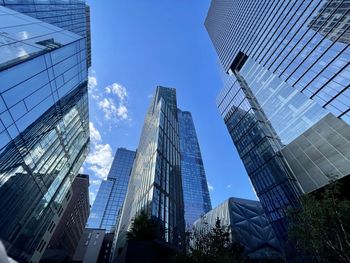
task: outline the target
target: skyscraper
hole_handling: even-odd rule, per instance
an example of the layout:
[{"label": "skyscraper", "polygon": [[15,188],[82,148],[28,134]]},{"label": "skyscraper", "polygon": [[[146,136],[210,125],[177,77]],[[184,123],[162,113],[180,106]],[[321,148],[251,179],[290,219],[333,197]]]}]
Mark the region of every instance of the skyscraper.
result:
[{"label": "skyscraper", "polygon": [[118,236],[117,250],[124,246],[126,237],[126,233],[129,229],[133,218],[142,211],[145,211],[149,217],[155,219],[159,224],[160,228],[158,239],[174,245],[180,245],[183,237],[184,229],[183,200],[182,186],[180,164],[180,151],[176,93],[175,89],[158,86],[155,95],[147,112],[135,160],[119,227]]},{"label": "skyscraper", "polygon": [[[65,197],[87,154],[89,141],[87,83],[86,38],[84,37],[5,7],[0,6],[0,82],[0,228],[0,237],[4,243],[10,256],[20,260],[38,262],[44,251],[68,203]],[[18,10],[25,5],[17,4]],[[0,5],[4,4],[1,0]]]},{"label": "skyscraper", "polygon": [[1,5],[42,21],[84,37],[86,44],[86,61],[89,68],[91,65],[91,42],[90,19],[90,7],[85,4],[85,0],[52,0],[48,1],[36,0],[25,1],[19,0],[0,0],[0,5]]},{"label": "skyscraper", "polygon": [[280,240],[286,240],[286,220],[285,207],[298,204],[298,197],[302,194],[314,191],[328,184],[334,177],[343,178],[350,174],[350,107],[349,85],[350,81],[350,51],[348,39],[349,29],[349,1],[308,0],[298,1],[227,1],[212,0],[205,24],[224,69],[228,73],[226,83],[217,100],[218,107],[268,218],[272,224]]},{"label": "skyscraper", "polygon": [[89,176],[84,174],[78,174],[73,181],[70,192],[66,196],[68,203],[67,207],[63,213],[61,218],[54,232],[47,248],[42,258],[41,262],[60,262],[66,260],[72,260],[76,249],[81,238],[90,212],[89,191]]},{"label": "skyscraper", "polygon": [[196,220],[211,210],[211,202],[202,158],[196,132],[191,113],[187,111],[182,111],[178,109],[179,136],[180,144],[181,166],[181,172],[184,201],[184,209],[185,225],[187,229],[191,228],[195,220]]},{"label": "skyscraper", "polygon": [[105,229],[107,233],[113,233],[118,223],[118,221],[125,198],[132,168],[135,157],[135,151],[131,151],[124,148],[118,148],[108,175],[106,180],[103,180],[100,187],[91,210],[91,213],[87,223],[87,228],[101,229]]}]

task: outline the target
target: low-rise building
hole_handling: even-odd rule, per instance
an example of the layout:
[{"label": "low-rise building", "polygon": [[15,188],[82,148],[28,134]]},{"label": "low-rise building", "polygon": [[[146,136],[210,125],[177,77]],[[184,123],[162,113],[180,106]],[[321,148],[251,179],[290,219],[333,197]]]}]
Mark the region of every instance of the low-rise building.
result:
[{"label": "low-rise building", "polygon": [[194,222],[194,229],[206,229],[214,227],[218,217],[219,218],[222,226],[227,226],[231,234],[231,240],[239,243],[245,247],[245,254],[252,260],[270,260],[281,258],[280,245],[270,224],[266,217],[260,202],[256,201],[237,198],[230,198]]}]

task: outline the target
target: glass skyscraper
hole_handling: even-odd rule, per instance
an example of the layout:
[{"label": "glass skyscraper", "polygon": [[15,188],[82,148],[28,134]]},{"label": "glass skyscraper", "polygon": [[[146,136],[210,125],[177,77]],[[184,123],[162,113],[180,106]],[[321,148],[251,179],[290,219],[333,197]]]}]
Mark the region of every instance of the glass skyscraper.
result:
[{"label": "glass skyscraper", "polygon": [[202,158],[196,132],[191,113],[187,111],[182,111],[178,108],[179,137],[180,141],[181,169],[182,185],[183,189],[185,225],[187,229],[191,229],[194,222],[196,220],[211,210],[211,202]]},{"label": "glass skyscraper", "polygon": [[74,33],[79,35],[85,38],[87,56],[86,60],[89,68],[91,65],[91,48],[90,15],[90,8],[85,4],[85,0],[25,0],[27,1],[19,0],[0,0],[0,5],[1,5],[37,19]]},{"label": "glass skyscraper", "polygon": [[182,186],[180,164],[180,156],[179,133],[177,110],[176,90],[172,88],[167,88],[158,86],[155,95],[147,112],[132,172],[118,232],[118,236],[117,251],[124,246],[126,238],[126,233],[129,229],[133,218],[143,210],[160,224],[159,239],[174,245],[180,245],[183,237],[184,229],[183,200]]},{"label": "glass skyscraper", "polygon": [[350,55],[349,36],[350,18],[349,9],[350,1],[308,0],[284,1],[253,1],[213,0],[206,19],[205,25],[224,69],[228,74],[224,87],[217,99],[218,107],[268,218],[272,224],[280,240],[286,240],[286,207],[297,204],[299,195],[314,191],[328,184],[334,177],[341,178],[350,175],[350,88]]},{"label": "glass skyscraper", "polygon": [[105,229],[106,233],[113,233],[118,224],[118,221],[125,198],[132,168],[135,157],[135,151],[131,151],[124,148],[118,148],[108,175],[107,179],[102,181],[102,182],[92,207],[90,215],[87,224],[87,228]]},{"label": "glass skyscraper", "polygon": [[[23,14],[3,6],[5,2],[0,0],[0,159],[0,237],[4,243],[10,256],[21,261],[39,261],[67,205],[66,196],[87,154],[89,142],[87,82],[86,37]],[[19,3],[17,10],[21,10]]]}]

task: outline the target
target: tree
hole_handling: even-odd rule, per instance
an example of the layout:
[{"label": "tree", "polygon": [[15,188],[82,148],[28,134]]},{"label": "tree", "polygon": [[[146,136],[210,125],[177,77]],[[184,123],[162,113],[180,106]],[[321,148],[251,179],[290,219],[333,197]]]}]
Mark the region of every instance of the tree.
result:
[{"label": "tree", "polygon": [[288,212],[290,220],[289,231],[289,238],[291,242],[296,244],[297,249],[301,252],[322,261],[337,262],[350,262],[350,202],[344,198],[340,191],[340,184],[337,182],[331,182],[323,191],[318,193],[305,195],[301,197],[300,206],[292,209]]},{"label": "tree", "polygon": [[131,226],[131,230],[127,233],[127,236],[128,240],[153,240],[157,237],[158,225],[156,221],[152,219],[149,219],[147,213],[143,211],[139,214],[139,215],[135,217],[133,221]]},{"label": "tree", "polygon": [[218,217],[214,227],[210,227],[205,222],[203,227],[199,229],[193,229],[192,233],[188,234],[189,239],[188,243],[189,247],[188,251],[184,254],[177,255],[175,262],[194,263],[231,263],[245,262],[244,251],[244,247],[236,242],[232,242],[230,237],[231,235],[227,227],[221,225],[221,221]]}]

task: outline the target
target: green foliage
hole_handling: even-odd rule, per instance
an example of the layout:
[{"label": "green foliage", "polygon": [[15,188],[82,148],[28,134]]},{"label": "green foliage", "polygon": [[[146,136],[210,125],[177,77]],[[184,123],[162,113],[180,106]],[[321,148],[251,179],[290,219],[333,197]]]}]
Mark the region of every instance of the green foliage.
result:
[{"label": "green foliage", "polygon": [[316,194],[309,194],[302,197],[300,207],[291,209],[288,213],[290,218],[289,234],[289,238],[292,243],[296,244],[297,249],[301,252],[315,258],[317,260],[332,262],[350,262],[350,202],[347,200],[343,200],[340,190],[340,186],[338,182],[333,182],[320,193]]},{"label": "green foliage", "polygon": [[127,236],[128,240],[154,240],[157,236],[158,225],[155,220],[149,219],[148,214],[142,211],[139,215],[135,217],[133,221],[131,226],[131,230],[127,233]]},{"label": "green foliage", "polygon": [[236,242],[232,243],[230,237],[231,235],[227,227],[222,226],[219,217],[216,221],[215,227],[211,228],[207,226],[201,229],[194,229],[192,233],[187,234],[188,239],[187,244],[189,244],[189,248],[187,252],[188,253],[177,255],[175,262],[194,263],[232,263],[245,262],[246,260],[244,254],[244,247]]}]

